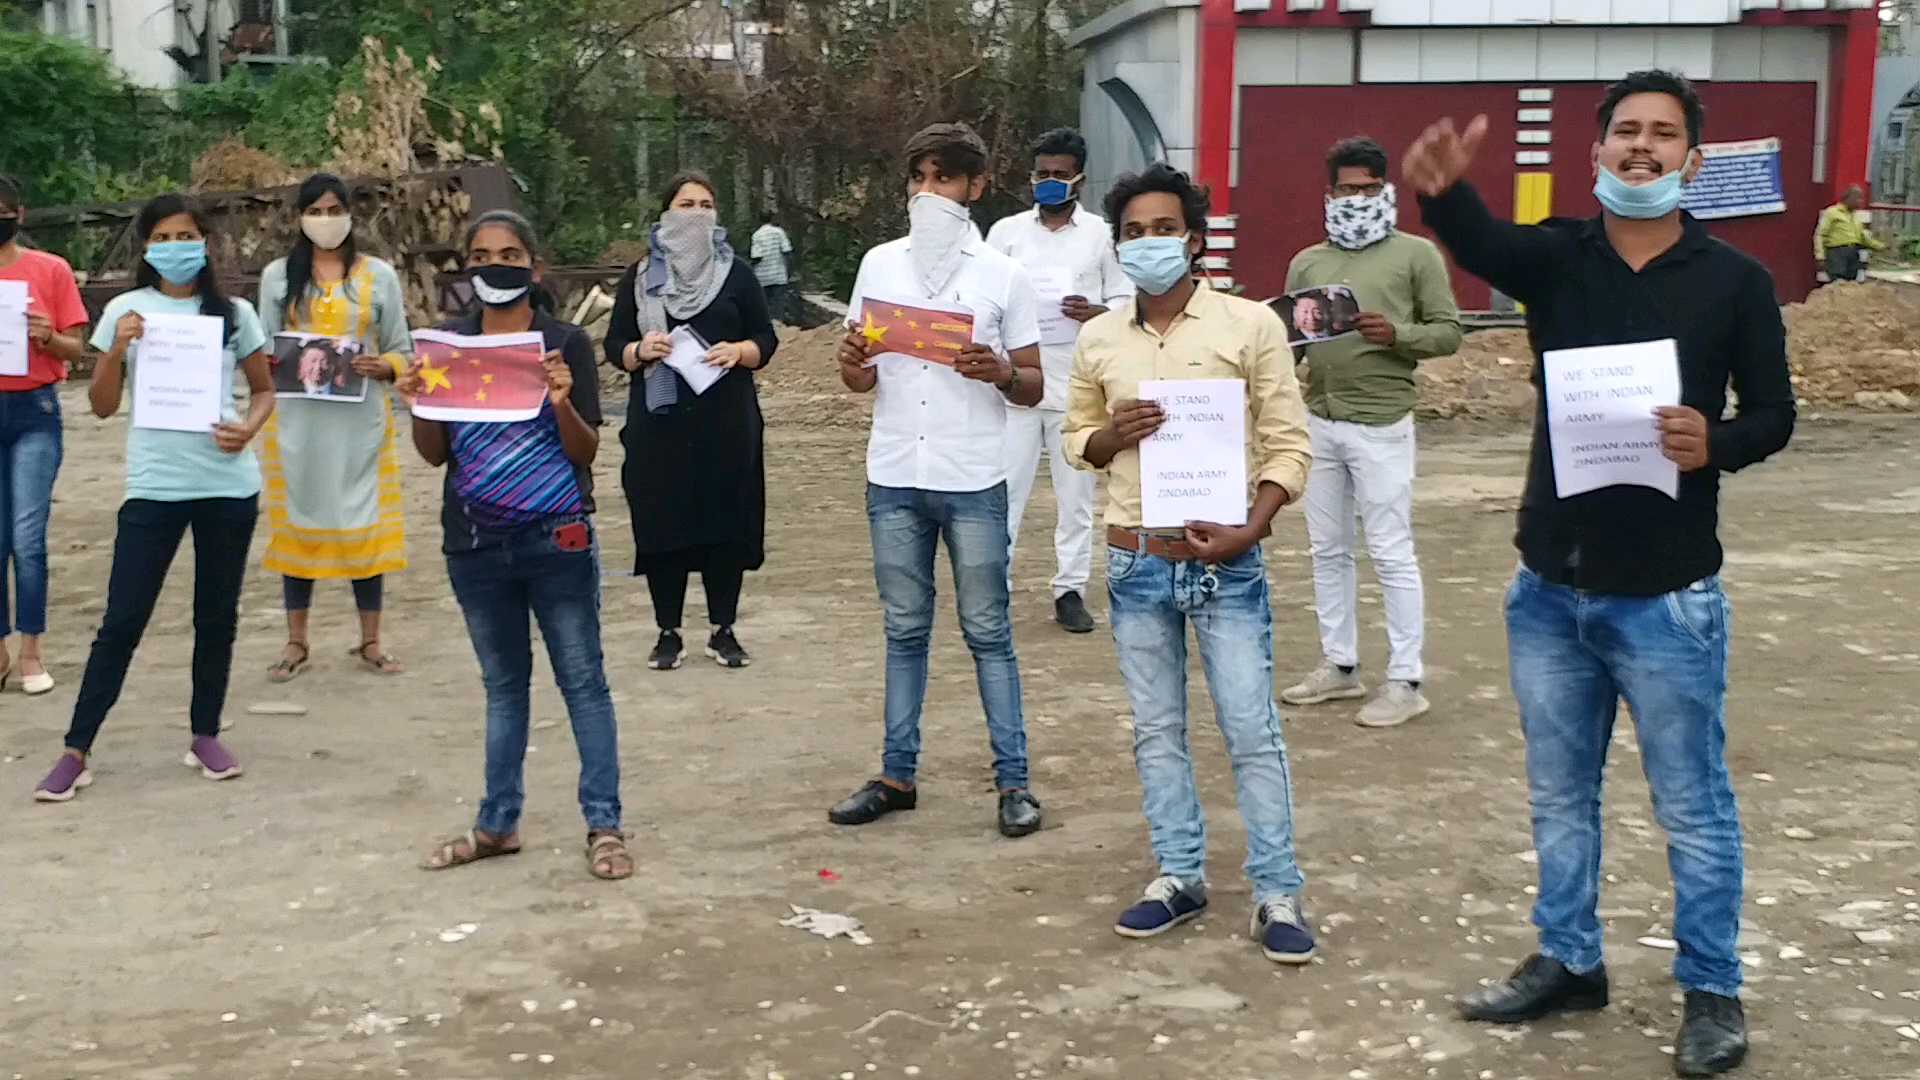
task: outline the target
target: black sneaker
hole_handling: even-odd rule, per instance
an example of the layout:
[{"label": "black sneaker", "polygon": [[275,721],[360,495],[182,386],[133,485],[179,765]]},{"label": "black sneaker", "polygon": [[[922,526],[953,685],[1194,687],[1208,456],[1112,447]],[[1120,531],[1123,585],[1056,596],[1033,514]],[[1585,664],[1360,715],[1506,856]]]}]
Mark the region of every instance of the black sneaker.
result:
[{"label": "black sneaker", "polygon": [[723,668],[736,669],[747,667],[751,662],[751,657],[738,641],[730,627],[721,627],[713,630],[705,649],[705,654]]},{"label": "black sneaker", "polygon": [[1069,633],[1083,634],[1092,632],[1095,626],[1094,620],[1086,608],[1083,600],[1078,592],[1069,591],[1057,598],[1055,602],[1057,623]]},{"label": "black sneaker", "polygon": [[648,660],[648,667],[654,670],[674,670],[682,665],[684,654],[684,644],[679,632],[671,630],[663,630]]}]

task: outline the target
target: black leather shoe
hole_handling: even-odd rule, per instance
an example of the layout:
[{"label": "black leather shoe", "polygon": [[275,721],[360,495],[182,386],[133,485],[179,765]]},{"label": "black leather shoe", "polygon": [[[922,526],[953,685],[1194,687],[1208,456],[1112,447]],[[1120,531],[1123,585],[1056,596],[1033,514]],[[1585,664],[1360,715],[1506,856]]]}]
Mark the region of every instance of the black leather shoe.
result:
[{"label": "black leather shoe", "polygon": [[1015,790],[1001,793],[998,808],[999,830],[1005,837],[1019,837],[1028,835],[1039,830],[1043,821],[1041,803],[1026,790]]},{"label": "black leather shoe", "polygon": [[917,803],[917,790],[902,791],[879,780],[873,780],[829,810],[829,822],[839,825],[858,825],[872,822],[892,812],[913,810]]},{"label": "black leather shoe", "polygon": [[1747,1055],[1748,1043],[1743,1009],[1739,1000],[1702,991],[1688,991],[1685,996],[1684,1020],[1675,1045],[1675,1073],[1683,1077],[1706,1077],[1720,1074],[1741,1065]]},{"label": "black leather shoe", "polygon": [[1517,1023],[1534,1020],[1556,1012],[1602,1009],[1608,1004],[1609,984],[1604,965],[1587,974],[1575,974],[1558,961],[1536,953],[1527,959],[1503,982],[1477,991],[1462,998],[1458,1007],[1459,1015],[1466,1020],[1499,1023]]},{"label": "black leather shoe", "polygon": [[1056,620],[1067,632],[1079,634],[1090,633],[1095,628],[1095,623],[1078,592],[1069,591],[1055,600]]}]

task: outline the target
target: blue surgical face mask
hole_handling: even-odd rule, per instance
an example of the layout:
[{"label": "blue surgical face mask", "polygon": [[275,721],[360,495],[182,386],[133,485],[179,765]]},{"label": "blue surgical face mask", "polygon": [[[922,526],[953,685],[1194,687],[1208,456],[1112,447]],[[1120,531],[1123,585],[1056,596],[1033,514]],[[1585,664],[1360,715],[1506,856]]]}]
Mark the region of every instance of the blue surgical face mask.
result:
[{"label": "blue surgical face mask", "polygon": [[1681,170],[1672,171],[1651,182],[1637,185],[1627,183],[1602,165],[1598,171],[1594,191],[1596,198],[1607,211],[1621,218],[1644,220],[1663,218],[1677,209],[1683,197],[1685,183]]},{"label": "blue surgical face mask", "polygon": [[196,241],[172,241],[149,243],[145,250],[144,259],[166,282],[178,286],[194,282],[207,264],[207,246],[204,240]]},{"label": "blue surgical face mask", "polygon": [[1188,236],[1174,237],[1146,237],[1127,241],[1118,245],[1116,252],[1123,271],[1142,290],[1153,296],[1161,296],[1172,290],[1181,280],[1189,275],[1191,261],[1188,249]]},{"label": "blue surgical face mask", "polygon": [[1065,181],[1054,178],[1050,178],[1033,183],[1033,197],[1036,205],[1050,209],[1060,207],[1071,201],[1073,197],[1073,181]]}]

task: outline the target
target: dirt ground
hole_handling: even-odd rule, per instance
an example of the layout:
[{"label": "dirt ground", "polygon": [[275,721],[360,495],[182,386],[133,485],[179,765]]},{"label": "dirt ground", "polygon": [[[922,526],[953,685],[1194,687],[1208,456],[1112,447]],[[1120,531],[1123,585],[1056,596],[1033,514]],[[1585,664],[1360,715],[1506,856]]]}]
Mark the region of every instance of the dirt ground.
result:
[{"label": "dirt ground", "polygon": [[[390,640],[412,673],[387,680],[352,668],[348,590],[329,585],[316,605],[316,666],[288,688],[264,681],[283,638],[276,581],[259,572],[248,583],[227,737],[248,775],[216,786],[183,769],[191,565],[183,557],[98,750],[95,786],[66,806],[33,805],[27,792],[54,759],[98,616],[121,481],[124,420],[96,423],[70,391],[68,452],[54,522],[54,695],[0,697],[0,994],[0,1077],[148,1080],[403,1076],[449,1079],[639,1077],[759,1080],[842,1077],[1621,1078],[1665,1076],[1676,1015],[1666,863],[1625,722],[1615,745],[1603,911],[1617,996],[1608,1011],[1505,1030],[1454,1021],[1450,1000],[1528,953],[1531,864],[1520,739],[1506,682],[1500,608],[1526,433],[1509,425],[1424,424],[1417,516],[1428,591],[1431,716],[1396,732],[1364,732],[1341,705],[1290,714],[1300,851],[1323,954],[1308,968],[1278,969],[1247,940],[1243,844],[1221,745],[1194,665],[1194,751],[1214,826],[1213,915],[1146,944],[1113,936],[1110,920],[1152,875],[1131,761],[1128,709],[1107,633],[1072,638],[1049,622],[1050,499],[1043,474],[1017,566],[1016,629],[1044,832],[1011,842],[993,832],[991,776],[971,668],[944,596],[929,695],[921,809],[860,830],[833,829],[823,812],[877,767],[883,647],[862,510],[861,411],[777,364],[769,374],[770,564],[749,581],[740,633],[758,660],[749,671],[643,669],[654,631],[644,587],[623,574],[630,548],[611,431],[602,461],[606,649],[621,720],[625,802],[642,873],[617,886],[587,877],[564,710],[539,661],[524,855],[434,876],[414,868],[427,842],[468,825],[480,786],[482,687],[437,553],[437,475],[410,468],[412,570],[389,584]],[[1786,455],[1727,483],[1728,583],[1736,608],[1730,756],[1748,830],[1747,956],[1754,1078],[1920,1078],[1919,656],[1913,611],[1920,432],[1901,416],[1810,422]],[[1290,512],[1269,547],[1282,681],[1317,657],[1303,524]],[[864,948],[779,926],[791,903],[855,915],[874,937]],[[1376,671],[1384,649],[1377,590],[1365,585],[1367,660]],[[248,715],[261,702],[301,703],[304,717]]]}]

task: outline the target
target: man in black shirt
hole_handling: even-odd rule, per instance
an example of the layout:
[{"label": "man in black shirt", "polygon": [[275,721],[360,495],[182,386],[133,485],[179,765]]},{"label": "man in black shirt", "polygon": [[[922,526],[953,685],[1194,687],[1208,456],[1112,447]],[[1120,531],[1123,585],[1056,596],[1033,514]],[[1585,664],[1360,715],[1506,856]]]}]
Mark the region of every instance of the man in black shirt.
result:
[{"label": "man in black shirt", "polygon": [[[1703,109],[1690,83],[1675,74],[1636,72],[1607,90],[1592,153],[1601,216],[1520,226],[1495,220],[1462,178],[1487,130],[1484,116],[1459,133],[1447,119],[1429,128],[1406,155],[1405,178],[1420,195],[1425,220],[1460,265],[1526,305],[1539,397],[1517,539],[1523,562],[1506,600],[1512,682],[1524,729],[1540,891],[1533,915],[1541,948],[1507,979],[1462,999],[1467,1019],[1517,1023],[1561,1010],[1603,1008],[1609,996],[1596,909],[1601,851],[1600,795],[1605,758],[1620,697],[1632,710],[1657,819],[1667,832],[1675,892],[1676,979],[1687,993],[1674,1067],[1683,1076],[1710,1076],[1739,1065],[1747,1049],[1737,943],[1743,879],[1740,824],[1724,756],[1728,605],[1717,576],[1723,558],[1716,531],[1719,476],[1765,459],[1788,443],[1795,415],[1782,326],[1770,276],[1755,260],[1709,236],[1701,224],[1678,208],[1682,187],[1698,172]],[[1619,485],[1561,498],[1556,488],[1543,365],[1553,350],[1671,340],[1678,357],[1681,405],[1656,409],[1661,450],[1680,470],[1676,497],[1648,487]],[[1739,399],[1738,415],[1724,420],[1729,379]]]}]

